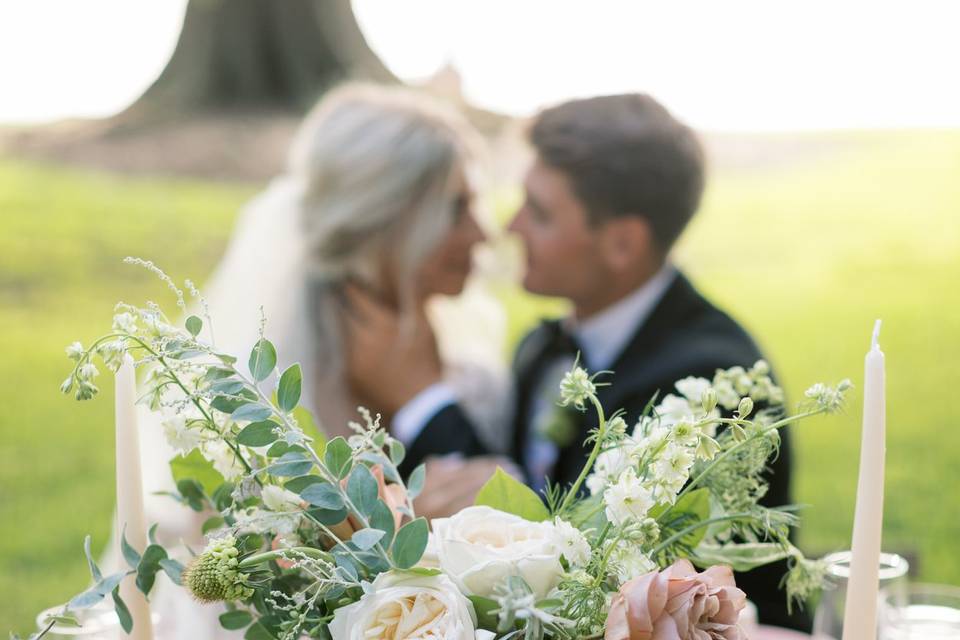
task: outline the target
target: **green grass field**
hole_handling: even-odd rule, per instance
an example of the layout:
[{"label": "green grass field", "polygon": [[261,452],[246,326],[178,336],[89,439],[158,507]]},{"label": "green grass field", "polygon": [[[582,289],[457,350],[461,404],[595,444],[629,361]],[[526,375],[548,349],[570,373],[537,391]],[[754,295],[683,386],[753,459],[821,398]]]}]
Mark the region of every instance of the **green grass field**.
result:
[{"label": "green grass field", "polygon": [[[784,152],[774,162],[724,166],[715,170],[704,207],[678,251],[678,260],[706,292],[753,330],[796,400],[810,383],[849,377],[859,384],[873,318],[884,318],[883,345],[888,361],[888,436],[885,548],[918,554],[921,579],[960,584],[960,556],[952,545],[960,536],[960,476],[955,467],[960,448],[953,401],[960,379],[960,132],[900,132],[808,136],[802,154],[768,136],[753,141]],[[105,378],[102,398],[82,405],[56,391],[69,366],[62,348],[74,339],[90,340],[108,327],[116,300],[170,302],[162,287],[147,272],[120,264],[126,254],[157,260],[175,276],[202,280],[216,262],[236,212],[256,187],[115,176],[25,164],[0,159],[0,629],[29,630],[37,610],[59,603],[86,585],[87,572],[82,552],[83,535],[92,534],[96,551],[107,541],[113,500],[112,393]],[[827,552],[849,545],[858,460],[860,397],[856,392],[846,414],[803,424],[798,431],[797,499],[808,505],[800,543],[811,552]],[[502,293],[512,313],[510,336],[513,341],[541,310],[514,290]]]}]

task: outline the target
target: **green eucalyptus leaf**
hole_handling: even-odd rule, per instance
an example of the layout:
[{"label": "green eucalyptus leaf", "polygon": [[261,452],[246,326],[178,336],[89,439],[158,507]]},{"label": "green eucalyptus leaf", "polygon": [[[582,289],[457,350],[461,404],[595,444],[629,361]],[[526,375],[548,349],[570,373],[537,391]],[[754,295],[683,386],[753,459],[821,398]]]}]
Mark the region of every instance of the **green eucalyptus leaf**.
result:
[{"label": "green eucalyptus leaf", "polygon": [[256,381],[261,381],[269,377],[276,367],[277,361],[277,355],[274,345],[269,341],[265,339],[260,339],[256,344],[252,350],[249,358],[248,365],[251,373]]},{"label": "green eucalyptus leaf", "polygon": [[428,539],[428,526],[425,518],[421,517],[404,525],[397,533],[391,550],[394,561],[398,568],[405,569],[412,567],[420,560],[426,547]]},{"label": "green eucalyptus leaf", "polygon": [[130,634],[133,628],[133,620],[128,608],[120,596],[119,591],[119,587],[115,587],[111,593],[114,604],[114,608],[122,628],[126,634]]},{"label": "green eucalyptus leaf", "polygon": [[230,418],[235,422],[247,421],[252,422],[264,421],[274,413],[270,408],[255,402],[251,402],[237,407],[231,414]]},{"label": "green eucalyptus leaf", "polygon": [[300,476],[309,472],[313,465],[312,461],[308,459],[301,453],[294,450],[284,454],[267,468],[267,472],[274,476],[287,477]]},{"label": "green eucalyptus leaf", "polygon": [[95,582],[99,582],[103,578],[101,571],[92,556],[91,549],[91,536],[87,535],[84,540],[84,551],[88,564],[89,569],[92,577]]},{"label": "green eucalyptus leaf", "polygon": [[286,412],[291,412],[298,404],[301,394],[302,371],[299,364],[293,364],[282,373],[279,383],[277,394],[277,402],[279,407]]},{"label": "green eucalyptus leaf", "polygon": [[338,436],[327,443],[324,455],[324,461],[327,467],[336,477],[341,479],[347,476],[352,465],[352,450],[347,442],[343,438]]},{"label": "green eucalyptus leaf", "polygon": [[298,494],[302,494],[302,491],[310,485],[325,482],[319,475],[305,475],[303,476],[296,477],[284,483],[284,488]]},{"label": "green eucalyptus leaf", "polygon": [[385,536],[385,532],[381,530],[370,528],[366,528],[354,533],[350,540],[359,550],[364,551],[372,548]]},{"label": "green eucalyptus leaf", "polygon": [[426,472],[425,464],[422,463],[415,468],[411,473],[408,479],[406,487],[408,496],[412,500],[416,498],[419,495],[423,488]]},{"label": "green eucalyptus leaf", "polygon": [[498,467],[494,474],[480,490],[475,500],[475,505],[485,505],[504,512],[513,514],[534,522],[539,522],[548,519],[550,514],[543,502],[531,489],[508,474]]},{"label": "green eucalyptus leaf", "polygon": [[147,596],[154,585],[156,573],[161,569],[160,562],[162,560],[167,559],[167,553],[163,548],[155,544],[151,544],[145,549],[137,568],[136,583],[140,591]]},{"label": "green eucalyptus leaf", "polygon": [[201,319],[194,315],[192,315],[187,318],[185,322],[185,326],[187,330],[191,335],[195,337],[199,334],[202,329],[203,323]]},{"label": "green eucalyptus leaf", "polygon": [[327,510],[338,510],[344,508],[344,502],[339,490],[328,483],[315,483],[307,486],[300,492],[300,496],[311,505]]},{"label": "green eucalyptus leaf", "polygon": [[364,516],[370,515],[378,498],[378,483],[366,466],[361,464],[355,466],[348,479],[346,492],[354,506]]},{"label": "green eucalyptus leaf", "polygon": [[245,384],[241,381],[233,378],[225,378],[214,381],[209,387],[209,390],[213,393],[227,395],[237,395],[245,388]]},{"label": "green eucalyptus leaf", "polygon": [[124,525],[121,536],[121,548],[122,554],[128,564],[132,569],[136,568],[140,561],[141,557],[140,553],[133,548],[126,539],[125,532],[126,527]]},{"label": "green eucalyptus leaf", "polygon": [[244,635],[244,640],[276,640],[276,636],[271,633],[261,620],[259,620],[248,628]]},{"label": "green eucalyptus leaf", "polygon": [[278,437],[274,430],[279,426],[276,422],[268,420],[263,420],[250,423],[241,430],[237,436],[237,442],[243,445],[253,447],[267,446],[276,441]]},{"label": "green eucalyptus leaf", "polygon": [[307,511],[308,515],[322,524],[329,526],[338,524],[347,518],[348,513],[345,508],[337,509],[330,509],[314,508]]},{"label": "green eucalyptus leaf", "polygon": [[392,512],[382,499],[378,499],[370,514],[369,521],[371,527],[385,532],[384,538],[382,542],[384,547],[388,547],[392,543],[395,531],[395,519]]},{"label": "green eucalyptus leaf", "polygon": [[185,568],[181,563],[176,560],[170,558],[160,559],[159,564],[161,568],[174,583],[178,585],[182,585],[182,574]]},{"label": "green eucalyptus leaf", "polygon": [[250,625],[253,620],[252,616],[249,612],[240,610],[226,612],[219,616],[219,622],[224,629],[231,630],[237,630],[242,629]]},{"label": "green eucalyptus leaf", "polygon": [[389,447],[388,447],[390,459],[394,466],[399,466],[405,457],[406,453],[404,445],[398,440],[395,439],[390,441]]}]

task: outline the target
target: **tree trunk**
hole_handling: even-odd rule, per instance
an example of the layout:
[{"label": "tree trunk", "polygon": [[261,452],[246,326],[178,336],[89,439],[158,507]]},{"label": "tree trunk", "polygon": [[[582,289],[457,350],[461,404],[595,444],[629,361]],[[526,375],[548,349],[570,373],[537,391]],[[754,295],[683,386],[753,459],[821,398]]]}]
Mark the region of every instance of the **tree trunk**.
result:
[{"label": "tree trunk", "polygon": [[356,22],[349,0],[189,0],[178,44],[170,61],[158,79],[127,112],[133,118],[201,111],[257,112],[262,111],[305,111],[330,86],[350,77],[388,83],[399,82],[369,48]]}]

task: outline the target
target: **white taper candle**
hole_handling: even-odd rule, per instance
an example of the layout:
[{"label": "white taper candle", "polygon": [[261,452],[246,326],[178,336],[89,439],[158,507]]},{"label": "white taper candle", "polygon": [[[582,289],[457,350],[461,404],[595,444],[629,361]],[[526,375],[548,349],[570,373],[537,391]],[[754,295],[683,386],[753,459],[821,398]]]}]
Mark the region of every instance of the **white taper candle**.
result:
[{"label": "white taper candle", "polygon": [[877,608],[879,585],[879,567],[882,535],[885,444],[885,370],[884,355],[879,346],[880,320],[876,320],[871,347],[865,359],[864,406],[859,475],[853,531],[852,554],[844,616],[842,640],[877,640]]},{"label": "white taper candle", "polygon": [[[117,540],[124,529],[126,538],[132,547],[142,553],[147,545],[147,537],[144,514],[138,430],[135,404],[137,396],[135,372],[131,355],[126,355],[116,374],[115,424],[116,432],[116,492]],[[129,576],[120,584],[120,594],[130,612],[134,625],[130,636],[120,631],[121,637],[139,640],[152,640],[153,636],[150,609],[145,597],[135,585],[135,576]],[[119,565],[128,566],[121,556]]]}]

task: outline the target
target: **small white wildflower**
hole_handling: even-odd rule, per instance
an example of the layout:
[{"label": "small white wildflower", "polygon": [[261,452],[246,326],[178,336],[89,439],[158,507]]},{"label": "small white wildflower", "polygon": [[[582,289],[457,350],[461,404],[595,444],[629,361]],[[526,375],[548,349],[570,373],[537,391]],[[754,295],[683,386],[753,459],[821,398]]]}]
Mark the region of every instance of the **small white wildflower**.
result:
[{"label": "small white wildflower", "polygon": [[770,372],[770,367],[768,363],[764,360],[760,358],[753,366],[748,373],[752,376],[760,377],[761,376],[768,376]]},{"label": "small white wildflower", "polygon": [[689,470],[694,461],[694,455],[690,448],[673,443],[670,443],[654,465],[655,474],[658,479],[667,484],[674,483],[680,480],[684,483],[689,475]]},{"label": "small white wildflower", "polygon": [[300,511],[302,499],[297,494],[276,485],[267,485],[263,487],[261,495],[263,503],[268,509],[278,512],[285,512]]},{"label": "small white wildflower", "polygon": [[705,434],[700,437],[695,454],[696,459],[711,460],[720,452],[720,445],[714,438]]},{"label": "small white wildflower", "polygon": [[710,388],[711,382],[705,378],[690,376],[674,383],[676,388],[691,404],[699,404],[702,402],[703,394]]},{"label": "small white wildflower", "polygon": [[687,399],[671,394],[667,394],[655,409],[656,413],[659,417],[662,425],[671,426],[679,420],[693,420],[694,411]]},{"label": "small white wildflower", "polygon": [[656,564],[634,545],[620,543],[611,543],[616,545],[610,556],[610,563],[611,575],[615,576],[619,586],[629,580],[645,574],[656,569]]},{"label": "small white wildflower", "polygon": [[620,416],[617,416],[609,420],[607,425],[608,433],[619,438],[625,436],[628,426],[624,419]]},{"label": "small white wildflower", "polygon": [[679,445],[687,447],[691,447],[696,445],[700,436],[700,428],[696,426],[692,421],[682,420],[675,424],[670,432],[670,439]]},{"label": "small white wildflower", "polygon": [[118,339],[112,341],[106,342],[100,345],[97,350],[107,367],[112,371],[116,372],[122,363],[125,352],[125,343],[123,339]]},{"label": "small white wildflower", "polygon": [[645,487],[632,468],[629,468],[620,476],[616,483],[609,486],[605,489],[603,496],[606,507],[605,511],[608,518],[613,524],[622,525],[644,518],[649,510],[654,504],[652,493],[649,489]]},{"label": "small white wildflower", "polygon": [[99,375],[99,372],[97,368],[94,364],[88,362],[80,367],[77,372],[78,378],[82,380],[90,380]]},{"label": "small white wildflower", "polygon": [[78,361],[83,355],[85,351],[82,345],[79,341],[74,341],[65,350],[68,357],[73,360]]},{"label": "small white wildflower", "polygon": [[818,408],[822,409],[829,413],[835,412],[842,408],[844,401],[844,392],[853,386],[849,379],[843,379],[836,387],[832,387],[819,383],[815,384],[805,392],[805,396],[814,401]]},{"label": "small white wildflower", "polygon": [[122,312],[115,315],[113,319],[113,330],[129,334],[135,334],[137,330],[136,320],[133,314],[126,312]]},{"label": "small white wildflower", "polygon": [[203,436],[201,430],[187,427],[185,417],[181,415],[175,415],[163,419],[161,423],[166,440],[172,448],[185,455],[197,448],[203,442]]},{"label": "small white wildflower", "polygon": [[591,548],[582,532],[563,519],[558,517],[553,521],[556,534],[558,547],[572,568],[584,567],[589,563],[591,556]]},{"label": "small white wildflower", "polygon": [[215,469],[227,480],[235,480],[244,474],[245,470],[237,458],[233,450],[221,439],[206,441],[200,449],[205,458],[213,464]]},{"label": "small white wildflower", "polygon": [[72,375],[64,380],[60,387],[60,391],[65,394],[70,392],[73,386],[74,381]]},{"label": "small white wildflower", "polygon": [[560,405],[567,406],[572,404],[579,409],[583,409],[586,401],[596,393],[596,388],[586,371],[580,367],[574,367],[572,370],[566,373],[560,385]]},{"label": "small white wildflower", "polygon": [[738,405],[740,398],[739,394],[735,390],[731,381],[725,378],[715,379],[713,387],[716,393],[719,404],[726,410],[731,411],[735,409]]},{"label": "small white wildflower", "polygon": [[645,455],[649,452],[658,450],[668,440],[670,433],[670,429],[665,426],[656,426],[650,431],[648,435],[639,441],[636,448],[639,454]]},{"label": "small white wildflower", "polygon": [[596,495],[604,491],[607,485],[615,481],[635,460],[634,452],[635,446],[632,440],[626,439],[620,446],[611,448],[603,451],[599,454],[594,464],[591,475],[587,477],[586,484],[592,495]]},{"label": "small white wildflower", "polygon": [[754,406],[753,400],[749,397],[745,397],[741,399],[738,405],[737,413],[737,417],[741,419],[745,419],[752,413]]}]

